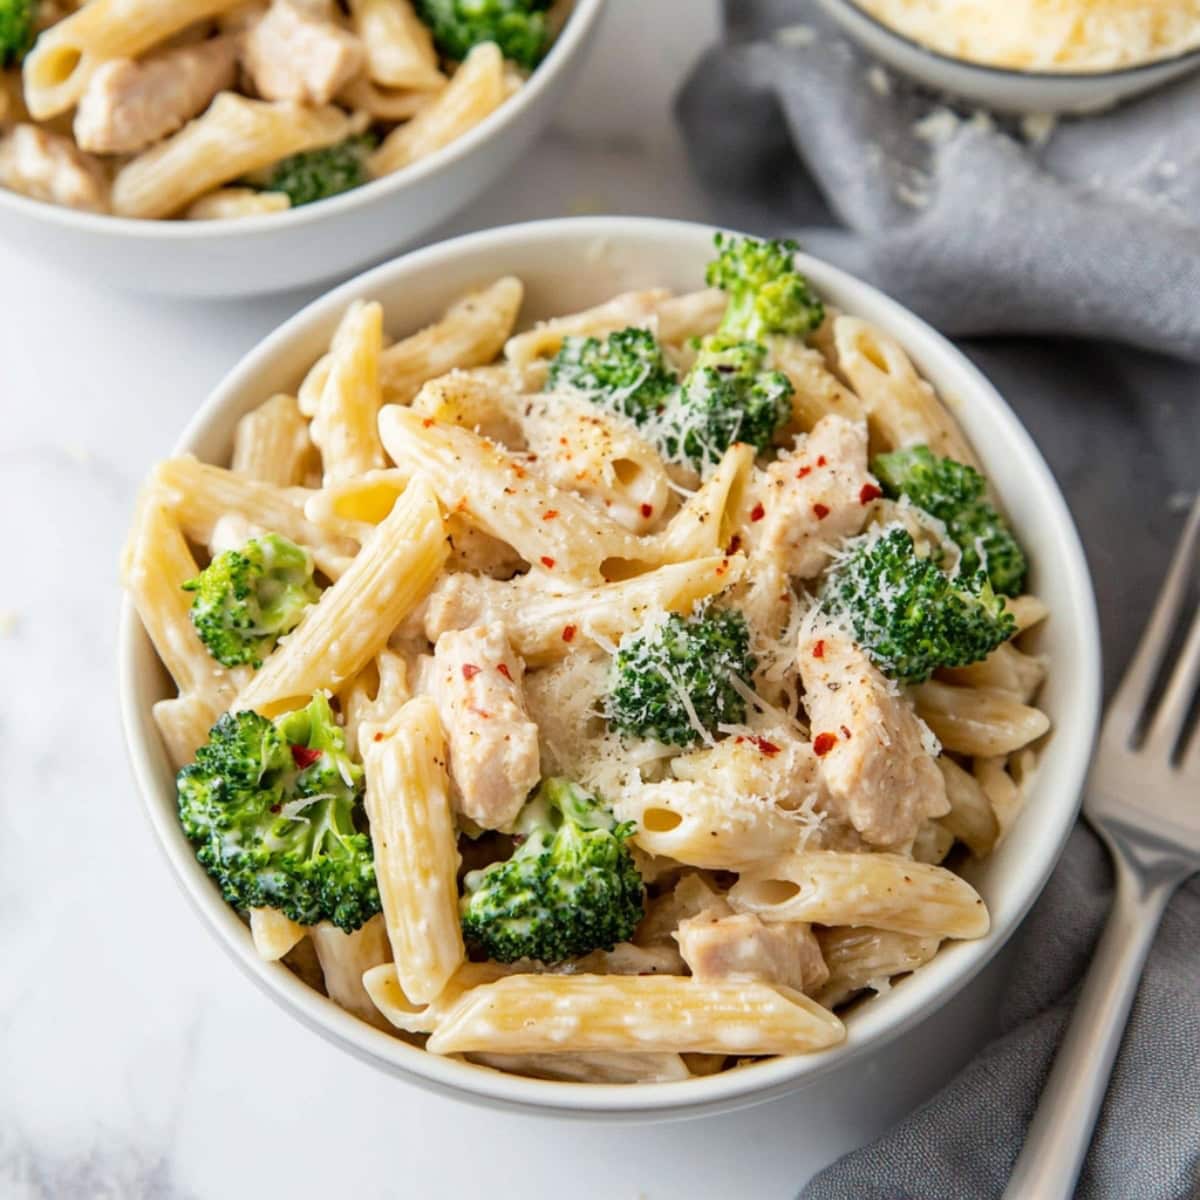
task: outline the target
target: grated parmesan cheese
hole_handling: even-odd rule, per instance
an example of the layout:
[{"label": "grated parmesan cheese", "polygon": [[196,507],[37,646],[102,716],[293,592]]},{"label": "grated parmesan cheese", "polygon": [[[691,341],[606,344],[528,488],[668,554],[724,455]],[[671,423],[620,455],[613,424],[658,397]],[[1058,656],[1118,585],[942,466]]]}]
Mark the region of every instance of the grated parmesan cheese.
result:
[{"label": "grated parmesan cheese", "polygon": [[941,53],[974,62],[1020,70],[1066,72],[1109,70],[1171,56],[1200,45],[1200,0],[970,0],[858,0],[866,10],[896,31]]}]

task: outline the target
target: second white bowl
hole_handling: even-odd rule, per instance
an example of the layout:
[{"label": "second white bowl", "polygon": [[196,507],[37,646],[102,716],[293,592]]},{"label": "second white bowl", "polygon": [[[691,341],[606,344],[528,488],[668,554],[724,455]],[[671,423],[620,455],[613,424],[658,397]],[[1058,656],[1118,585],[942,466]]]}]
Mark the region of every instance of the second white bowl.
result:
[{"label": "second white bowl", "polygon": [[0,188],[0,237],[27,253],[90,276],[109,287],[192,297],[222,297],[282,291],[345,275],[409,243],[468,204],[518,159],[557,111],[583,61],[585,51],[603,11],[603,0],[577,0],[572,14],[547,55],[518,93],[467,133],[439,151],[398,172],[338,196],[286,212],[225,221],[137,220],[82,212],[37,201]]}]

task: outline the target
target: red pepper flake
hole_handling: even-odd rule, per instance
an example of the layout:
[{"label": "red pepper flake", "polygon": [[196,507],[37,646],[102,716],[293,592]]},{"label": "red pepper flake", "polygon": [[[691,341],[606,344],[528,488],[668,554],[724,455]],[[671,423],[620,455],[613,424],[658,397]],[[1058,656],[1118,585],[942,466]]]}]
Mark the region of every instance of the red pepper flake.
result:
[{"label": "red pepper flake", "polygon": [[796,476],[797,479],[802,479],[812,473],[812,467],[808,465],[804,465],[798,470]]},{"label": "red pepper flake", "polygon": [[518,478],[522,479],[526,477],[526,473],[523,467],[518,464],[513,464],[513,469],[514,473]]},{"label": "red pepper flake", "polygon": [[279,814],[282,808],[282,804],[277,803],[270,806],[270,812],[274,814]]},{"label": "red pepper flake", "polygon": [[321,757],[323,752],[319,749],[314,749],[304,746],[292,744],[290,748],[295,765],[303,770],[311,766]]},{"label": "red pepper flake", "polygon": [[867,483],[862,486],[859,495],[860,503],[865,506],[882,495],[882,490],[875,484],[871,483]]},{"label": "red pepper flake", "polygon": [[735,739],[735,744],[741,744],[745,742],[745,737],[741,735],[737,735]]},{"label": "red pepper flake", "polygon": [[849,740],[852,738],[852,734],[849,728],[844,725],[840,725],[840,732],[845,740]]},{"label": "red pepper flake", "polygon": [[640,507],[641,514],[644,519],[649,519],[653,513],[653,505],[644,502]]},{"label": "red pepper flake", "polygon": [[542,518],[545,521],[549,521],[558,517],[558,510],[554,509],[548,509],[543,513]]},{"label": "red pepper flake", "polygon": [[469,681],[479,674],[481,670],[479,666],[469,663],[465,663],[461,669],[464,680]]},{"label": "red pepper flake", "polygon": [[718,577],[723,576],[729,570],[729,562],[727,558],[723,558],[721,563],[715,568],[715,572]]},{"label": "red pepper flake", "polygon": [[538,455],[531,453],[526,456],[528,462],[536,462],[538,459]]},{"label": "red pepper flake", "polygon": [[374,734],[373,739],[376,742],[382,741],[385,735],[380,731]]},{"label": "red pepper flake", "polygon": [[830,510],[828,506],[818,502],[813,504],[812,510],[818,520],[824,520],[829,514]]},{"label": "red pepper flake", "polygon": [[555,558],[548,556],[541,556],[540,561],[542,565],[548,569],[553,569],[555,565]]},{"label": "red pepper flake", "polygon": [[750,513],[750,518],[752,522],[756,522],[764,518],[765,512],[764,508],[761,502],[755,504]]},{"label": "red pepper flake", "polygon": [[577,627],[572,624],[564,626],[562,633],[562,641],[569,643],[574,639],[576,633]]},{"label": "red pepper flake", "polygon": [[498,672],[511,681],[512,677],[509,669],[505,663],[500,663],[497,668]]},{"label": "red pepper flake", "polygon": [[423,427],[428,428],[432,427],[435,424],[434,419],[428,417],[423,419],[422,423]]},{"label": "red pepper flake", "polygon": [[742,541],[741,536],[735,533],[732,537],[725,551],[726,556],[730,556],[737,553],[741,547]]},{"label": "red pepper flake", "polygon": [[813,645],[812,656],[817,659],[821,659],[824,657],[825,649],[825,643],[823,639],[820,639]]},{"label": "red pepper flake", "polygon": [[823,732],[816,735],[812,744],[815,755],[819,757],[823,757],[834,747],[838,739],[836,734],[829,732]]},{"label": "red pepper flake", "polygon": [[820,455],[817,460],[817,467],[823,467],[827,465],[827,459],[825,455]]},{"label": "red pepper flake", "polygon": [[759,751],[770,758],[781,751],[779,746],[760,736],[755,736],[751,739]]}]

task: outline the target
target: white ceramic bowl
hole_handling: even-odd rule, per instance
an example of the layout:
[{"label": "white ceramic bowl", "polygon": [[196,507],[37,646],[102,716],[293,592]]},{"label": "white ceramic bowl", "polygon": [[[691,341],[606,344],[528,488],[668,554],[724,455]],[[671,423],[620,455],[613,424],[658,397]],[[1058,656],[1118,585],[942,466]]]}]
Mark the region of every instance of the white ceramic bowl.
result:
[{"label": "white ceramic bowl", "polygon": [[[992,930],[985,939],[948,945],[929,965],[849,1014],[845,1044],[817,1055],[776,1059],[706,1078],[642,1086],[575,1085],[514,1077],[426,1053],[365,1025],[307,987],[283,966],[261,961],[244,926],[199,865],[177,822],[172,772],[151,716],[152,702],[172,692],[129,601],[122,611],[118,652],[122,713],[131,760],[152,824],[180,883],[212,932],[247,973],[285,1009],[330,1040],[385,1070],[462,1097],[559,1114],[669,1116],[727,1108],[776,1096],[863,1058],[934,1011],[976,974],[1008,938],[1045,883],[1072,825],[1092,743],[1099,696],[1099,647],[1093,596],[1082,550],[1064,501],[1044,461],[1017,419],[989,383],[949,342],[886,296],[823,262],[805,258],[801,264],[824,296],[840,308],[875,322],[901,342],[955,412],[985,464],[1032,559],[1032,586],[1051,606],[1041,648],[1053,664],[1041,701],[1055,724],[1025,811],[1001,850],[968,873],[992,911]],[[461,291],[510,272],[526,282],[525,322],[594,304],[623,289],[656,285],[691,291],[700,283],[712,248],[712,229],[695,224],[631,218],[585,218],[531,223],[475,234],[421,250],[364,274],[305,308],[244,359],[205,402],[175,447],[209,461],[226,463],[236,419],[276,391],[293,391],[308,365],[323,352],[346,305],[360,297],[382,301],[392,333],[403,334],[431,321]]]},{"label": "white ceramic bowl", "polygon": [[86,213],[37,201],[0,188],[0,237],[24,252],[79,271],[109,285],[125,289],[197,297],[248,295],[294,288],[345,275],[409,243],[468,204],[518,159],[556,112],[583,63],[586,48],[603,13],[603,0],[577,0],[574,11],[546,56],[520,91],[473,129],[443,149],[398,172],[328,200],[281,213],[227,221],[138,220]]},{"label": "white ceramic bowl", "polygon": [[1200,68],[1200,48],[1156,61],[1115,70],[1087,72],[1048,72],[1024,71],[974,63],[942,54],[911,39],[875,18],[852,0],[819,0],[821,5],[847,35],[896,71],[939,91],[943,91],[995,111],[1020,113],[1077,114],[1098,111],[1143,93]]}]

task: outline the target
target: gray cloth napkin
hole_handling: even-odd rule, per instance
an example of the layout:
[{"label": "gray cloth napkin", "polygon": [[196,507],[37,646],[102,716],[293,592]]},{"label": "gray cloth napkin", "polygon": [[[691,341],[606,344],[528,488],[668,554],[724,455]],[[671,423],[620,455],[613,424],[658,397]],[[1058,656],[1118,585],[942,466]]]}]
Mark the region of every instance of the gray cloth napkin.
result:
[{"label": "gray cloth napkin", "polygon": [[[752,180],[751,193],[784,220],[802,224],[815,216],[811,183],[830,212],[856,236],[809,235],[808,249],[843,262],[951,334],[1052,332],[1105,338],[1200,361],[1200,75],[1099,117],[1058,123],[1005,121],[959,113],[863,59],[811,6],[787,0],[730,0],[733,35],[749,35],[705,59],[682,95],[681,110],[700,171],[725,193]],[[787,155],[811,177],[797,183],[795,170],[783,169],[773,153],[785,138],[795,147]]]},{"label": "gray cloth napkin", "polygon": [[[1107,692],[1111,692],[1139,635],[1200,475],[1200,264],[1200,79],[1188,81],[1107,115],[1059,124],[1040,146],[1041,127],[942,114],[944,104],[879,71],[837,36],[808,4],[779,0],[729,0],[731,39],[699,62],[677,106],[696,171],[708,186],[713,222],[762,234],[800,236],[807,249],[873,281],[948,333],[973,338],[958,344],[998,386],[1038,441],[1068,498],[1088,551],[1101,614]],[[802,1200],[990,1200],[1003,1190],[1109,905],[1110,867],[1097,839],[1081,824],[1040,902],[1016,936],[1021,943],[1001,1014],[1002,1034],[945,1090],[874,1144],[832,1165],[805,1188]],[[1200,880],[1193,879],[1173,900],[1150,957],[1077,1194],[1080,1200],[1182,1200],[1200,1196]]]}]

